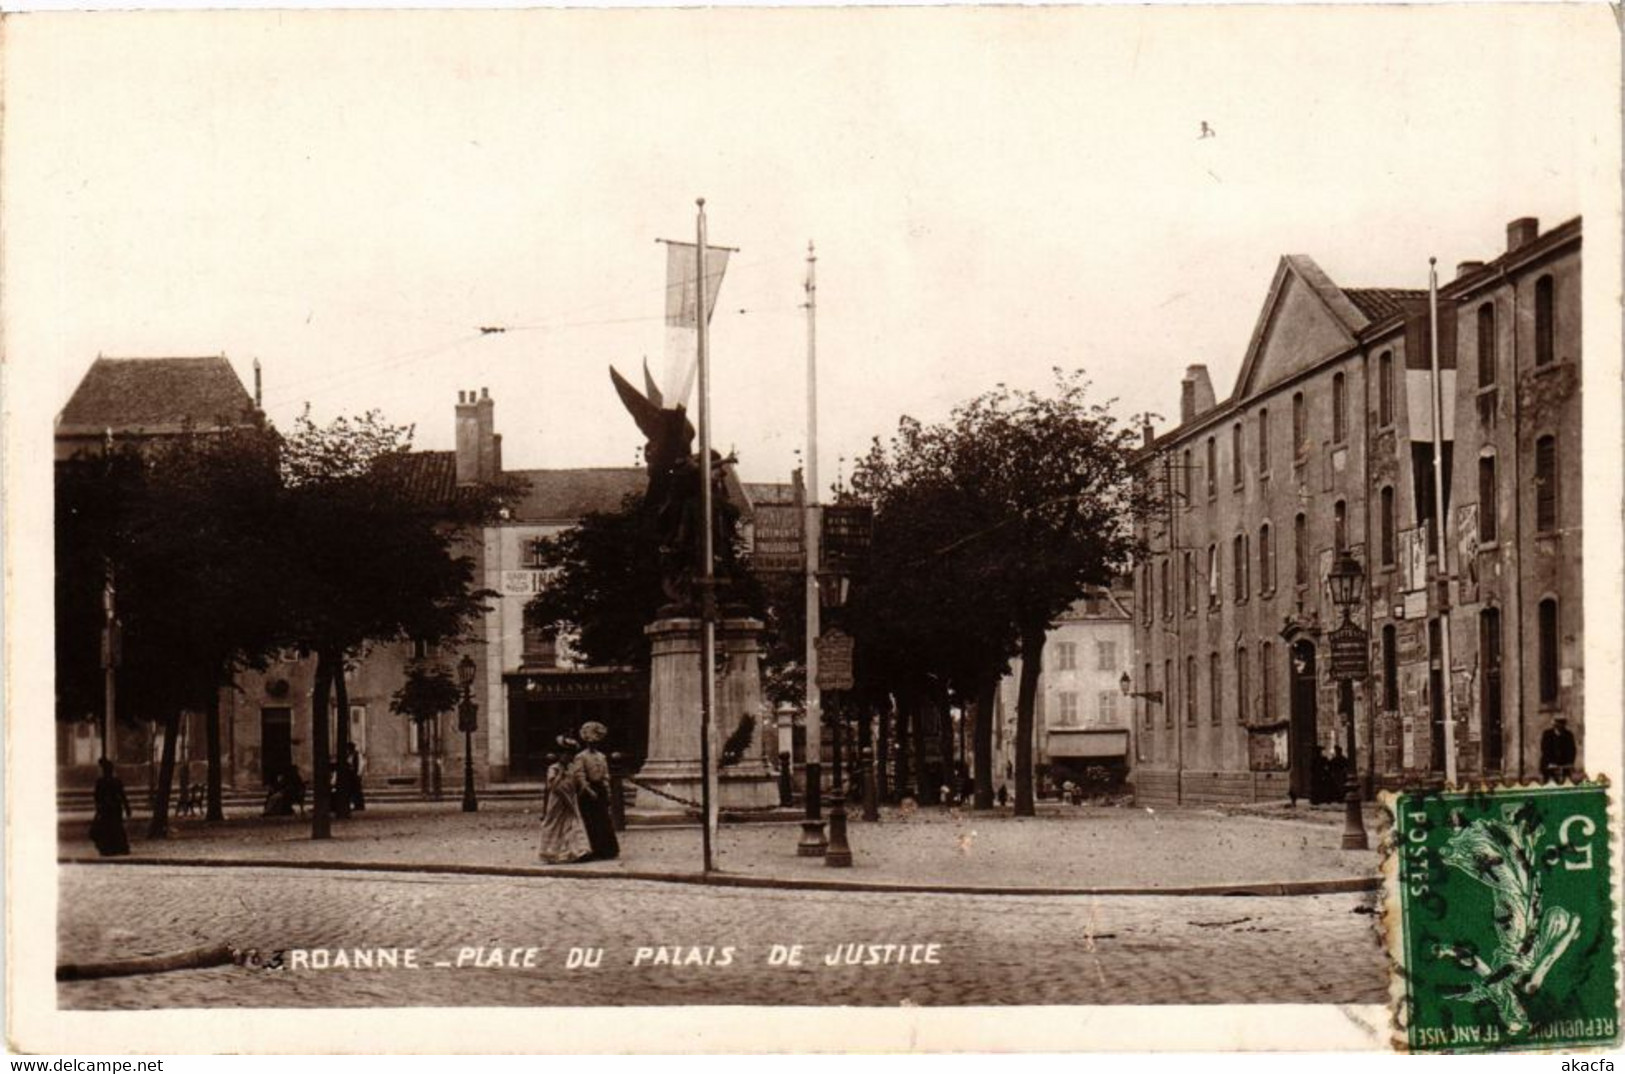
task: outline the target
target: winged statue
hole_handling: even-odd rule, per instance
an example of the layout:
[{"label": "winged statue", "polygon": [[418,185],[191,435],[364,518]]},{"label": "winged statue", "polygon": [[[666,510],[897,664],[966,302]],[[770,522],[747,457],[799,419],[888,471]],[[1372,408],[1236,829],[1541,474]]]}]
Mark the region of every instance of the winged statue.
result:
[{"label": "winged statue", "polygon": [[[693,447],[696,432],[681,401],[669,406],[649,372],[646,360],[643,367],[645,391],[640,392],[611,366],[610,375],[618,396],[646,439],[644,457],[648,479],[644,502],[659,535],[663,588],[674,609],[693,607],[701,543],[701,468]],[[716,554],[715,574],[720,578],[730,574],[739,509],[729,501],[725,476],[732,459],[724,459],[713,451],[710,470],[713,494],[713,543]]]}]

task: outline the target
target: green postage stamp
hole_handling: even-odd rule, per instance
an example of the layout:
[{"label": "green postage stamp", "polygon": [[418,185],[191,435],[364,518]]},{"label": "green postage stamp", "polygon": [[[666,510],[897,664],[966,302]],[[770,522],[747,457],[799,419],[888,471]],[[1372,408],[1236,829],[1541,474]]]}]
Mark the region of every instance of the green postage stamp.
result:
[{"label": "green postage stamp", "polygon": [[1607,785],[1590,782],[1399,793],[1389,798],[1394,820],[1391,851],[1385,860],[1387,944],[1396,965],[1392,997],[1396,1015],[1396,1046],[1418,1052],[1545,1050],[1607,1046],[1619,1041],[1618,949]]}]

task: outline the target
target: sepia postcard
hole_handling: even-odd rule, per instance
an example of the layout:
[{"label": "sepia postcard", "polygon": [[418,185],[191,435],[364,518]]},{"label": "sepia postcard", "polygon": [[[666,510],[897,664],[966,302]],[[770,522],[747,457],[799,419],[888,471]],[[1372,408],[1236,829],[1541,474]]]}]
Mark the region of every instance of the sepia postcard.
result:
[{"label": "sepia postcard", "polygon": [[1621,38],[1606,4],[32,12],[6,15],[0,160],[9,1046],[22,1052],[1578,1051],[1620,1045],[1621,536]]}]

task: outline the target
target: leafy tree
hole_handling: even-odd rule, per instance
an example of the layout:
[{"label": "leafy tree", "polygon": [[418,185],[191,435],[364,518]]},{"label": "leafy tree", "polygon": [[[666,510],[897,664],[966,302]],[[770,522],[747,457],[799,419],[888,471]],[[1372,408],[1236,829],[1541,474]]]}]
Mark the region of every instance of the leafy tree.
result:
[{"label": "leafy tree", "polygon": [[461,689],[454,680],[450,671],[443,666],[414,662],[409,668],[406,680],[391,698],[391,710],[412,720],[419,743],[421,788],[426,797],[431,793],[430,750],[425,747],[427,727],[442,714],[455,709],[461,698]]},{"label": "leafy tree", "polygon": [[127,515],[118,599],[125,612],[125,670],[130,700],[161,716],[166,735],[150,835],[165,835],[180,713],[185,709],[203,710],[207,748],[207,819],[221,820],[220,692],[232,685],[238,667],[261,667],[282,645],[279,547],[275,541],[279,495],[276,437],[259,424],[238,430],[187,434],[149,450],[144,486]]},{"label": "leafy tree", "polygon": [[628,495],[616,511],[588,513],[575,525],[543,541],[538,550],[540,567],[550,573],[546,588],[527,604],[526,618],[553,636],[568,633],[587,663],[597,666],[626,666],[648,669],[650,648],[643,629],[657,618],[664,600],[658,531],[641,494]]},{"label": "leafy tree", "polygon": [[[568,633],[587,663],[598,666],[626,666],[647,670],[650,663],[649,643],[643,629],[662,615],[667,599],[663,588],[659,531],[641,495],[628,495],[616,511],[589,513],[573,526],[543,541],[538,550],[540,568],[551,573],[546,588],[525,607],[528,620],[554,636]],[[767,618],[774,627],[789,620],[783,610],[770,610],[761,581],[740,571],[723,583],[718,599],[728,614],[743,613]]]},{"label": "leafy tree", "polygon": [[164,727],[164,748],[149,836],[166,836],[180,714],[189,709],[205,711],[208,748],[208,818],[221,818],[219,697],[236,667],[261,662],[276,647],[275,594],[265,553],[277,495],[276,444],[270,431],[255,424],[228,431],[188,431],[141,451],[119,448],[57,464],[57,654],[59,715],[80,720],[105,705],[101,659],[104,583],[114,578],[124,660],[118,674],[119,712],[126,720],[138,712],[155,717]]},{"label": "leafy tree", "polygon": [[[116,447],[103,455],[83,454],[57,463],[54,470],[55,664],[57,719],[66,722],[100,720],[105,710],[104,677],[101,659],[101,636],[104,625],[104,588],[119,556],[123,521],[145,478],[142,456],[127,447]],[[115,744],[107,743],[105,752],[113,757]]]},{"label": "leafy tree", "polygon": [[[376,411],[319,426],[303,415],[283,444],[282,467],[286,485],[280,528],[289,569],[284,581],[286,596],[285,625],[299,650],[317,659],[312,719],[313,779],[312,838],[323,839],[331,835],[330,701],[347,711],[342,670],[346,661],[370,643],[416,639],[436,643],[463,638],[493,592],[475,588],[475,564],[459,542],[463,528],[493,517],[510,488],[491,486],[462,490],[453,503],[426,503],[412,494],[407,458],[411,443],[411,428],[388,425]],[[347,720],[340,720],[340,751]]]},{"label": "leafy tree", "polygon": [[1055,388],[1048,394],[1000,386],[956,408],[946,422],[929,427],[905,418],[888,448],[876,444],[853,480],[858,491],[876,503],[877,576],[865,611],[882,660],[919,676],[922,667],[903,646],[939,645],[963,692],[976,700],[977,805],[990,806],[991,701],[1013,641],[1022,662],[1017,705],[1016,754],[1016,813],[1033,814],[1033,717],[1044,642],[1059,616],[1089,589],[1106,586],[1128,567],[1138,547],[1132,522],[1152,507],[1150,488],[1131,479],[1136,447],[1134,429],[1119,424],[1106,406],[1089,403],[1083,373],[1055,370]]}]

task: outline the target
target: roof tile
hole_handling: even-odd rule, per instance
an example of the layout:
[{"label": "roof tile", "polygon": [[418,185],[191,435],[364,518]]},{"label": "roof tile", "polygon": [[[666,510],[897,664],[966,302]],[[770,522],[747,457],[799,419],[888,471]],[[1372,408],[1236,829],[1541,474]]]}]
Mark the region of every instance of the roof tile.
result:
[{"label": "roof tile", "polygon": [[228,361],[222,356],[194,358],[96,358],[57,419],[59,430],[97,432],[110,428],[117,432],[177,432],[188,426],[201,427],[245,424],[255,404]]}]

